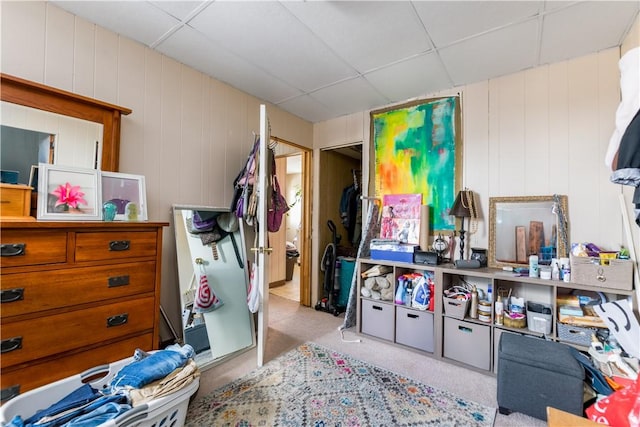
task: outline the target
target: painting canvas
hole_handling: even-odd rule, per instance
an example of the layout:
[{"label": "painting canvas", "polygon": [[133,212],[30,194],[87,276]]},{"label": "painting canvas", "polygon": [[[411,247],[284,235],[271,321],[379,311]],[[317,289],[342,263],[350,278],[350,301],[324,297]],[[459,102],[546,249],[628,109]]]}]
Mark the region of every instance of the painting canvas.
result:
[{"label": "painting canvas", "polygon": [[425,101],[418,101],[400,106],[377,111],[371,113],[371,129],[375,152],[375,191],[378,198],[388,194],[421,194],[423,203],[430,205],[430,230],[455,230],[455,218],[449,215],[449,209],[453,204],[456,192],[459,187],[461,143],[460,138],[460,116],[459,97],[446,97]]},{"label": "painting canvas", "polygon": [[422,194],[390,194],[383,197],[383,204],[381,230],[380,237],[390,239],[398,240],[403,243],[419,244],[420,222],[420,209],[422,202]]}]

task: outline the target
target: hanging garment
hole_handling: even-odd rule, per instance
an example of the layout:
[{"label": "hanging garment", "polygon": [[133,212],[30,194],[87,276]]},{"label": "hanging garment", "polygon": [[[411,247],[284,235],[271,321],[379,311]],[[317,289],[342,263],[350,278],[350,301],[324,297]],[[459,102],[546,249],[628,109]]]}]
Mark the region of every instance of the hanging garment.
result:
[{"label": "hanging garment", "polygon": [[620,84],[622,97],[621,102],[616,112],[616,127],[610,140],[609,146],[606,154],[605,163],[613,172],[610,179],[614,183],[635,187],[633,202],[635,206],[635,221],[640,226],[640,46],[629,51],[620,59],[619,64],[621,76]]}]

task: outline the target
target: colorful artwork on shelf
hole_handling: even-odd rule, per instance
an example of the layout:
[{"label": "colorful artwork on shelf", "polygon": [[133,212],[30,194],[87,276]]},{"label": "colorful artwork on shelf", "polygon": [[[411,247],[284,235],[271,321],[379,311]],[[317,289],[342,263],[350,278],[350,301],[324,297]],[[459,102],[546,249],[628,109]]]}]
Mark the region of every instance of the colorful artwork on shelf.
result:
[{"label": "colorful artwork on shelf", "polygon": [[381,232],[380,238],[397,240],[402,243],[419,244],[420,222],[420,211],[422,203],[422,194],[388,194],[383,196],[383,202]]},{"label": "colorful artwork on shelf", "polygon": [[455,230],[455,219],[449,215],[449,210],[453,203],[459,183],[460,167],[460,126],[459,97],[446,97],[425,101],[418,101],[377,111],[371,112],[371,135],[375,150],[375,182],[376,196],[381,197],[388,194],[422,194],[424,203],[430,205],[430,230]]}]

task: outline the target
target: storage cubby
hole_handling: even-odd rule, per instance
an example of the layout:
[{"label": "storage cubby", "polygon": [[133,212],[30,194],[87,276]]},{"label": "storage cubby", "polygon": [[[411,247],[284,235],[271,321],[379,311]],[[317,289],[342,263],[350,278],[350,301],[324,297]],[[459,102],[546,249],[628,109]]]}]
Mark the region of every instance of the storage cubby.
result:
[{"label": "storage cubby", "polygon": [[[426,355],[447,361],[458,363],[483,372],[497,373],[498,359],[498,347],[502,334],[509,333],[533,336],[566,343],[585,350],[593,330],[579,331],[584,326],[559,323],[559,307],[569,297],[589,295],[595,298],[602,294],[608,302],[633,297],[634,290],[602,288],[577,283],[526,277],[494,268],[463,269],[450,265],[428,266],[402,262],[365,259],[360,259],[358,272],[362,273],[376,266],[384,268],[393,279],[394,297],[389,301],[363,296],[361,290],[366,279],[360,275],[358,281],[358,333],[387,341],[422,352]],[[422,310],[395,301],[395,294],[398,288],[398,278],[411,274],[428,275],[433,278],[432,309]],[[469,316],[470,302],[445,298],[445,290],[460,285],[475,286],[479,292],[479,300],[486,300],[490,288],[492,294],[489,319],[485,321]],[[521,298],[525,307],[526,321],[522,327],[497,324],[494,303],[498,294],[504,300],[511,295]],[[504,311],[508,310],[508,302],[504,301]]]},{"label": "storage cubby", "polygon": [[[434,309],[436,304],[412,306],[413,293],[419,281],[424,280],[427,286],[430,280],[434,285],[430,293],[430,298],[434,298],[438,293],[435,289],[435,276],[433,268],[421,268],[413,264],[390,261],[379,261],[367,259],[359,261],[358,298],[359,315],[358,332],[375,338],[384,340],[432,354],[435,352],[436,343]],[[391,298],[387,299],[372,295],[373,283],[372,279],[386,287],[384,280],[393,280],[390,284],[392,291]],[[411,299],[407,293],[398,292],[398,287],[407,287],[407,282],[411,283]],[[376,275],[365,275],[369,271]]]}]

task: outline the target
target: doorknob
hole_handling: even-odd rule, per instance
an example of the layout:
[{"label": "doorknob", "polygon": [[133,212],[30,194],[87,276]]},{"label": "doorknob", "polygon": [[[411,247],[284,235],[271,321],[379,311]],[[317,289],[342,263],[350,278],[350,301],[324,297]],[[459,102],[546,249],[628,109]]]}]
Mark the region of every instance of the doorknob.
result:
[{"label": "doorknob", "polygon": [[267,248],[260,247],[258,248],[252,247],[251,250],[253,252],[263,253],[270,254],[273,252],[273,249],[269,247]]}]

